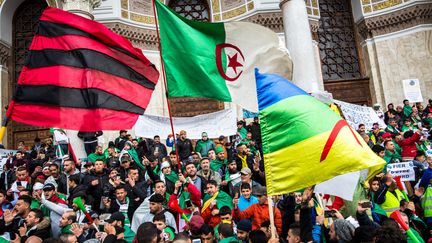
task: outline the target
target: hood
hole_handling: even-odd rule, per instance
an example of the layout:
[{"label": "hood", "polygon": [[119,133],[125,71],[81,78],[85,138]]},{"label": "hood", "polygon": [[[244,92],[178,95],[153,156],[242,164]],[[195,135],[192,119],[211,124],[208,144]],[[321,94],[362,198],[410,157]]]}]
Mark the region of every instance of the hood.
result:
[{"label": "hood", "polygon": [[51,222],[49,218],[48,217],[44,217],[42,221],[41,222],[36,225],[38,226],[36,226],[38,230],[41,230],[46,228],[50,228],[50,224]]}]

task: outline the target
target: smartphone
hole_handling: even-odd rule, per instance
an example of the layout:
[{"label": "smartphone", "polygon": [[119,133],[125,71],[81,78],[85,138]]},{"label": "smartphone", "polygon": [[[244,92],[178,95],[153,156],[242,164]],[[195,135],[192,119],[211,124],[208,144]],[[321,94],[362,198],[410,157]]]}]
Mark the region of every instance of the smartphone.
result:
[{"label": "smartphone", "polygon": [[199,239],[194,239],[193,238],[192,243],[201,243],[201,240]]},{"label": "smartphone", "polygon": [[100,232],[104,232],[104,230],[105,224],[100,224],[99,223],[98,228]]},{"label": "smartphone", "polygon": [[362,208],[371,208],[372,207],[372,203],[370,202],[362,202],[361,205]]},{"label": "smartphone", "polygon": [[324,217],[327,218],[332,218],[333,217],[335,212],[332,210],[328,210],[324,211]]},{"label": "smartphone", "polygon": [[185,200],[185,204],[187,208],[188,208],[192,207],[192,203],[191,200]]}]

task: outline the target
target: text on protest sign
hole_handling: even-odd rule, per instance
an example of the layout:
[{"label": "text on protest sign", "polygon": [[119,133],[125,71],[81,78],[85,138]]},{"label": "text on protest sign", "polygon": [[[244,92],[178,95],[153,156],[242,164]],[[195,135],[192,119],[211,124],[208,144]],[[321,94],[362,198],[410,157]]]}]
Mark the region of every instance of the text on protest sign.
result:
[{"label": "text on protest sign", "polygon": [[392,163],[387,165],[387,171],[394,177],[400,176],[402,182],[403,181],[413,181],[415,180],[415,176],[414,167],[412,162],[404,162],[402,163]]}]

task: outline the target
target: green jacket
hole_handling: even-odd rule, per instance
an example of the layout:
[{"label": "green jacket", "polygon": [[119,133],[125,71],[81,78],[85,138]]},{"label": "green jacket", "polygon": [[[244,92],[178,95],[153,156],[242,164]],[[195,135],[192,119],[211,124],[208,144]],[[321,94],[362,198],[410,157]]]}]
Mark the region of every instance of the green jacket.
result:
[{"label": "green jacket", "polygon": [[218,241],[220,243],[231,243],[236,242],[234,243],[241,242],[234,236],[226,238],[223,239]]},{"label": "green jacket", "polygon": [[215,143],[211,140],[209,139],[205,141],[201,139],[199,140],[198,140],[195,148],[195,152],[199,152],[200,153],[202,157],[206,157],[210,149],[215,149]]}]

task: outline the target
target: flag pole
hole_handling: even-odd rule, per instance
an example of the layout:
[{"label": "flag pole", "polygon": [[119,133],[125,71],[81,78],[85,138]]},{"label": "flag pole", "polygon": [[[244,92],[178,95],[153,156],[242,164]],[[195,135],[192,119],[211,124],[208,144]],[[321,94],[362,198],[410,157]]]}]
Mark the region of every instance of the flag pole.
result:
[{"label": "flag pole", "polygon": [[9,121],[9,117],[6,116],[3,121],[2,124],[1,128],[0,129],[0,142],[2,145],[2,143],[6,129],[7,125]]},{"label": "flag pole", "polygon": [[174,147],[176,155],[177,162],[178,168],[179,173],[181,173],[181,168],[177,145],[176,140],[176,135],[175,135],[173,122],[170,104],[168,97],[167,83],[165,73],[164,63],[162,57],[162,49],[160,40],[160,36],[156,10],[155,3],[156,0],[152,0],[152,5],[154,13],[155,26],[157,35],[157,40],[158,46],[161,65],[161,72],[163,77],[163,81],[165,90],[165,95],[167,103],[168,112],[170,123],[172,133],[174,141]]},{"label": "flag pole", "polygon": [[[0,129],[0,143],[3,144],[3,140],[7,126],[9,122],[15,104],[13,99],[12,99],[9,104],[7,108],[6,114],[2,122],[2,125]],[[15,93],[17,92],[16,90]]]},{"label": "flag pole", "polygon": [[271,234],[271,238],[276,238],[276,231],[274,219],[273,201],[272,196],[267,195],[269,214],[270,224]]}]

